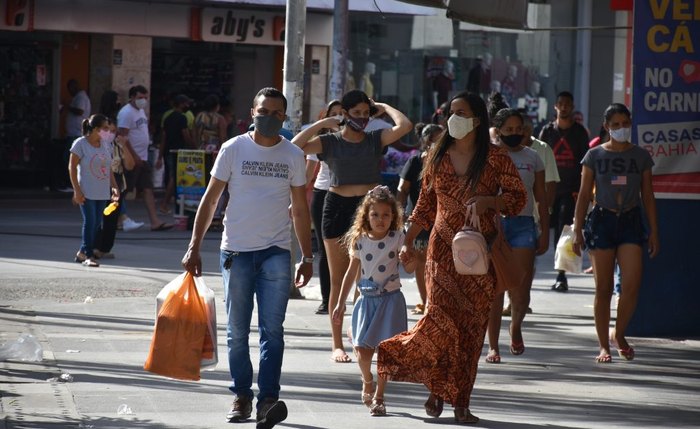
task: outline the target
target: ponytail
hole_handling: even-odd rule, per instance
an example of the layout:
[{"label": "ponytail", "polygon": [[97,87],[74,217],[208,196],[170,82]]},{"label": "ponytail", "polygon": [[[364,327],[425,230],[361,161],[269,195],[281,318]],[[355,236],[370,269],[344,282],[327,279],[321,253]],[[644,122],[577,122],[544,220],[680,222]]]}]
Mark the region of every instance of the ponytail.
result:
[{"label": "ponytail", "polygon": [[106,123],[104,122],[109,122],[108,118],[102,114],[95,114],[86,119],[82,120],[82,130],[83,136],[87,137],[94,129],[100,128]]}]

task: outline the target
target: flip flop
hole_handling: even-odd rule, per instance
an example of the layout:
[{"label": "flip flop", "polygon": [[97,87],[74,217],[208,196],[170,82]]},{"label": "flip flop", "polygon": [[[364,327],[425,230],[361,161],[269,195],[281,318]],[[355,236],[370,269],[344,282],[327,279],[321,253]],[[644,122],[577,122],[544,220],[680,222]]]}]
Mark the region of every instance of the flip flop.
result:
[{"label": "flip flop", "polygon": [[518,343],[514,342],[511,343],[510,350],[511,354],[516,355],[520,355],[524,353],[525,349],[524,341],[523,343],[522,341]]},{"label": "flip flop", "polygon": [[346,354],[344,350],[340,349],[335,349],[330,358],[331,361],[337,363],[351,363],[352,359]]},{"label": "flip flop", "polygon": [[595,362],[603,364],[604,363],[612,363],[612,359],[611,355],[606,353],[603,353],[601,354],[595,358]]},{"label": "flip flop", "polygon": [[170,229],[173,228],[174,225],[165,223],[163,223],[158,226],[159,227],[153,228],[151,228],[151,231],[165,231]]},{"label": "flip flop", "polygon": [[496,354],[489,354],[485,359],[485,363],[499,364],[501,363],[501,359],[500,354]]}]

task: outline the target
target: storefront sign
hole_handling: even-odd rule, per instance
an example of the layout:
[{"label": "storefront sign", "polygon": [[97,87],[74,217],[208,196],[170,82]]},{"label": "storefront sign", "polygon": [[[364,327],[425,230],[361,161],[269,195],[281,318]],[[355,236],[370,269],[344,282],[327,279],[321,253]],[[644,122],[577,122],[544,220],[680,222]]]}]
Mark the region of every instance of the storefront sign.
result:
[{"label": "storefront sign", "polygon": [[[285,34],[285,13],[263,12],[252,10],[235,9],[203,8],[201,12],[201,24],[202,40],[212,42],[271,45],[283,45]],[[329,45],[332,40],[332,17],[315,14],[307,14],[306,40],[308,44]]]},{"label": "storefront sign", "polygon": [[179,150],[177,154],[176,183],[177,197],[184,196],[184,207],[185,211],[196,212],[206,188],[205,177],[205,151],[201,150]]},{"label": "storefront sign", "polygon": [[658,197],[684,199],[700,199],[700,97],[700,63],[698,55],[700,51],[700,2],[674,0],[670,1],[645,0],[634,2],[634,74],[633,101],[634,141],[647,150],[652,155],[655,165],[653,169],[654,190]]},{"label": "storefront sign", "polygon": [[25,31],[34,31],[34,0],[7,0],[4,2],[0,2],[0,12],[4,15],[0,23],[0,29],[6,30]]}]

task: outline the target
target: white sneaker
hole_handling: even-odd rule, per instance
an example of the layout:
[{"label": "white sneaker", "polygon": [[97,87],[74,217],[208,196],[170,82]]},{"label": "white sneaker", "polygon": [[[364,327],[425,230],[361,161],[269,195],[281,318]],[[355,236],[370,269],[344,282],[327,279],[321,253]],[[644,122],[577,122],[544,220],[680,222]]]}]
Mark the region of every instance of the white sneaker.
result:
[{"label": "white sneaker", "polygon": [[138,229],[144,225],[144,223],[135,221],[130,218],[126,217],[128,218],[124,219],[122,223],[123,229],[126,232],[132,231]]}]

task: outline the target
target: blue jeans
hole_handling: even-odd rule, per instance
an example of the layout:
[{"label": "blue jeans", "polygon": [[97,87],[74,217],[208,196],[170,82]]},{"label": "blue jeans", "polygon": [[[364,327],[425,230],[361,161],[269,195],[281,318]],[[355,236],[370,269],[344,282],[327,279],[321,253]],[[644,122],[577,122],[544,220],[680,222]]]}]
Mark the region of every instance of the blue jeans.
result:
[{"label": "blue jeans", "polygon": [[538,241],[537,227],[536,227],[533,216],[509,216],[501,219],[501,223],[505,236],[511,247],[516,248],[536,249]]},{"label": "blue jeans", "polygon": [[86,199],[80,208],[83,219],[82,230],[82,241],[80,251],[89,257],[93,257],[93,250],[95,246],[97,236],[101,223],[103,215],[102,211],[103,211],[107,204],[107,200],[92,200]]},{"label": "blue jeans", "polygon": [[[257,300],[260,341],[260,358],[258,376],[258,405],[266,398],[279,398],[281,369],[284,349],[283,327],[291,282],[291,267],[290,254],[288,250],[274,246],[260,251],[242,252],[221,251],[220,260],[228,318],[227,335],[229,366],[232,382],[230,389],[234,394],[250,398],[254,396],[252,391],[253,371],[249,350],[249,334],[255,295]],[[230,258],[230,268],[226,268],[226,260]]]}]

